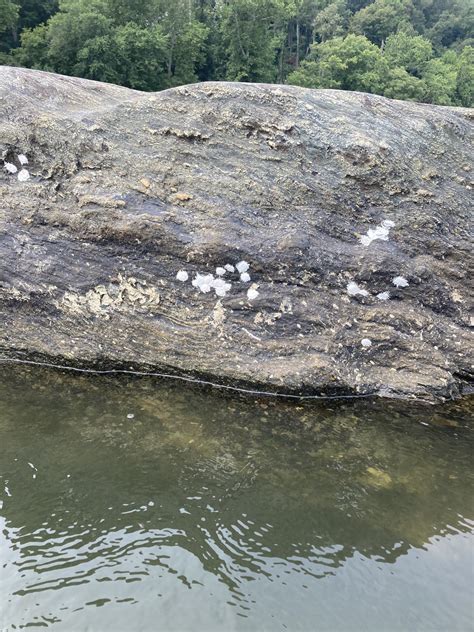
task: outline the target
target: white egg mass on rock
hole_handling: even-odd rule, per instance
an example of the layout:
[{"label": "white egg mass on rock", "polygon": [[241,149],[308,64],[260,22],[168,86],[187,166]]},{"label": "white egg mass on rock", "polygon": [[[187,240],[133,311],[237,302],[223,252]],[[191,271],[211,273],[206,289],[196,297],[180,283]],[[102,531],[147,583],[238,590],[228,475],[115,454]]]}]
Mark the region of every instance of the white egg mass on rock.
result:
[{"label": "white egg mass on rock", "polygon": [[197,288],[203,293],[209,293],[213,287],[214,277],[212,274],[207,274],[201,275],[203,274],[198,273],[192,282],[192,285]]},{"label": "white egg mass on rock", "polygon": [[189,275],[187,271],[183,270],[180,270],[176,275],[177,280],[182,281],[180,282],[185,282],[189,279]]},{"label": "white egg mass on rock", "polygon": [[4,164],[4,168],[6,169],[8,173],[13,174],[17,173],[18,169],[17,168],[13,163],[5,162]]},{"label": "white egg mass on rock", "polygon": [[218,278],[213,280],[211,284],[214,289],[217,296],[222,297],[226,296],[227,292],[231,291],[231,283],[226,282],[223,278]]},{"label": "white egg mass on rock", "polygon": [[240,261],[235,266],[238,272],[242,274],[248,271],[250,266],[249,265],[246,261]]},{"label": "white egg mass on rock", "polygon": [[358,295],[365,296],[369,296],[369,292],[367,290],[360,288],[358,284],[356,282],[352,281],[347,284],[346,289],[349,296],[354,296]]},{"label": "white egg mass on rock", "polygon": [[401,276],[397,276],[392,279],[392,284],[398,288],[402,288],[410,286],[408,281],[405,277]]}]

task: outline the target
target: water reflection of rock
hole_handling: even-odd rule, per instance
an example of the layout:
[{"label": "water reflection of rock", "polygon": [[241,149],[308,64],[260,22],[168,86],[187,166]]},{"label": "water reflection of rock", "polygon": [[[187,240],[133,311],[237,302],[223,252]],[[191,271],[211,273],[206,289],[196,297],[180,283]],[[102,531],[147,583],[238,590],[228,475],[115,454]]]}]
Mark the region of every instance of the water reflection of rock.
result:
[{"label": "water reflection of rock", "polygon": [[[235,587],[247,573],[265,573],[278,557],[307,573],[325,575],[357,552],[391,563],[413,546],[420,547],[434,536],[469,529],[462,517],[472,517],[473,507],[469,482],[472,444],[468,400],[442,407],[443,427],[439,427],[440,409],[374,401],[306,406],[279,402],[230,399],[152,381],[90,378],[29,370],[3,369],[0,390],[0,427],[2,474],[9,482],[12,497],[3,496],[3,513],[10,529],[19,528],[17,543],[24,557],[32,557],[31,534],[35,534],[35,555],[47,550],[52,530],[59,534],[62,528],[80,533],[87,557],[93,554],[87,547],[95,543],[100,533],[126,531],[145,549],[157,543],[184,547],[198,555],[205,567]],[[33,482],[30,458],[39,474]]]}]

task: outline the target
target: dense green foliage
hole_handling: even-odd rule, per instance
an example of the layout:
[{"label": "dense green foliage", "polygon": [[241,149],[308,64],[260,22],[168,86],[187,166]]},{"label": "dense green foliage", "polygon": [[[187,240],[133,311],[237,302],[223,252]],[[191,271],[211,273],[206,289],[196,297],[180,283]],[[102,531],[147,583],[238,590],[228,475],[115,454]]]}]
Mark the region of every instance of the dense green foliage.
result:
[{"label": "dense green foliage", "polygon": [[395,98],[437,103],[470,106],[474,105],[474,0],[0,0],[0,63],[15,64],[120,84],[142,90],[156,90],[201,80],[217,80],[289,83],[304,86],[367,91]]}]

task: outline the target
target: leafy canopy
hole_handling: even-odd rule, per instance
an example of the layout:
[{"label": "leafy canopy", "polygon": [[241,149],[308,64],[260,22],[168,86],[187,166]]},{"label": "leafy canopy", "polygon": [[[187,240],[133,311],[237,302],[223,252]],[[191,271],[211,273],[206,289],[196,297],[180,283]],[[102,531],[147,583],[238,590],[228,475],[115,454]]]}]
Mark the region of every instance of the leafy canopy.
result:
[{"label": "leafy canopy", "polygon": [[16,64],[120,84],[142,90],[157,90],[200,80],[217,80],[291,83],[312,88],[320,87],[368,91],[395,98],[469,107],[474,105],[474,0],[0,0],[0,63]]}]

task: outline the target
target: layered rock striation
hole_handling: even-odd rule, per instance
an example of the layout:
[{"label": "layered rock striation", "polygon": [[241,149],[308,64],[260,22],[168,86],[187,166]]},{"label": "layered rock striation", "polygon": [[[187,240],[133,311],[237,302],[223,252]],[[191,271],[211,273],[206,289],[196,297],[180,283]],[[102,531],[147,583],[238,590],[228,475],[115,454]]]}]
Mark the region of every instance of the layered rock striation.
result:
[{"label": "layered rock striation", "polygon": [[158,371],[200,377],[217,382],[294,394],[375,394],[431,400],[459,395],[472,377],[472,288],[473,112],[468,110],[396,101],[367,94],[280,86],[218,83],[197,84],[153,94],[25,69],[0,67],[0,355],[24,359],[44,359],[72,366]]}]

